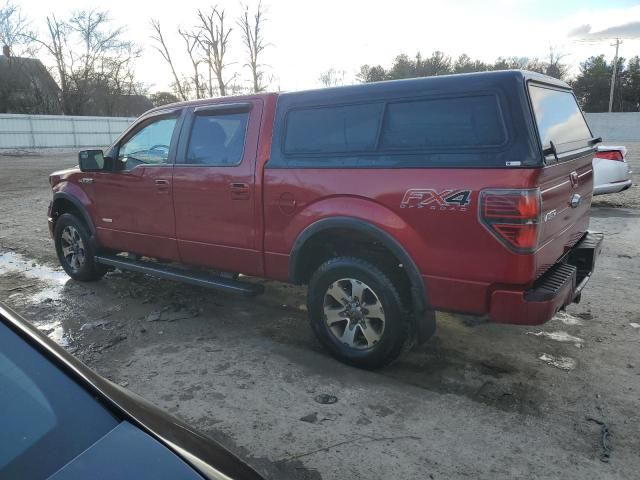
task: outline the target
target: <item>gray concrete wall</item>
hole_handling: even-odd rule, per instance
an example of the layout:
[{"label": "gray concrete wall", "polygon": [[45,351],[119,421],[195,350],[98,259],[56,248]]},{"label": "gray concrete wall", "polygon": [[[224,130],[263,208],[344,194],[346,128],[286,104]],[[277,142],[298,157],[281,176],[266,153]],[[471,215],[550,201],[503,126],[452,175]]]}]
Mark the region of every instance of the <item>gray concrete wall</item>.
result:
[{"label": "gray concrete wall", "polygon": [[610,113],[586,113],[587,120],[595,137],[601,136],[604,143],[623,142],[636,142],[640,141],[640,112],[614,112]]},{"label": "gray concrete wall", "polygon": [[107,117],[39,115],[0,114],[0,148],[10,149],[19,148],[42,148],[108,146],[135,119],[122,117]]}]

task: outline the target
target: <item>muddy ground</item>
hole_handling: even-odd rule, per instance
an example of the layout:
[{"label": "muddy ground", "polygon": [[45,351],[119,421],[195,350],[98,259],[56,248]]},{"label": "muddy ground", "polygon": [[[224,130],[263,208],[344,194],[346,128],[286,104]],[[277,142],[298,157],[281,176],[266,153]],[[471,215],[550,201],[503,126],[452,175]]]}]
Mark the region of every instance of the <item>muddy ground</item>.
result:
[{"label": "muddy ground", "polygon": [[[326,356],[312,336],[303,309],[303,290],[267,281],[265,295],[248,300],[131,273],[113,272],[97,284],[71,282],[58,267],[46,225],[46,209],[50,196],[46,177],[50,171],[75,164],[74,153],[49,151],[0,154],[0,298],[98,372],[181,417],[242,456],[271,479],[459,479],[555,478],[574,479],[637,478],[640,470],[640,241],[640,187],[594,201],[592,228],[606,232],[606,241],[597,271],[579,303],[540,328],[468,323],[450,315],[438,315],[438,330],[435,337],[388,368],[370,373],[345,366]],[[604,421],[610,432],[610,459],[605,461],[599,423]],[[628,145],[636,171],[640,170],[640,144]],[[327,406],[315,401],[320,394],[336,395],[338,402]]]}]

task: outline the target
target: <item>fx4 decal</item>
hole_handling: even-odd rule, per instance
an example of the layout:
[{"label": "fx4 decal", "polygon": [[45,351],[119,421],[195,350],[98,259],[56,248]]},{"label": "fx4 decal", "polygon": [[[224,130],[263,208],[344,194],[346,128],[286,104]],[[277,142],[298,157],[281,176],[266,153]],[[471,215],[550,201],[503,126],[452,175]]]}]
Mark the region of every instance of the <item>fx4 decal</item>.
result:
[{"label": "fx4 decal", "polygon": [[439,191],[427,188],[420,188],[416,189],[410,189],[406,191],[400,204],[400,208],[428,208],[432,210],[462,211],[466,211],[471,202],[471,197],[472,191],[468,190],[446,189]]}]

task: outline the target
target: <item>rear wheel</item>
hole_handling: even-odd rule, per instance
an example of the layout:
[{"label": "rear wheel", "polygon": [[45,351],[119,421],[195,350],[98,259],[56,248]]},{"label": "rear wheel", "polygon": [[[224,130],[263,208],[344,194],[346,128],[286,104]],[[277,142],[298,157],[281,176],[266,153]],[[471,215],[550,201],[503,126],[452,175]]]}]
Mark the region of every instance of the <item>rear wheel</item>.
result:
[{"label": "rear wheel", "polygon": [[313,330],[320,342],[336,358],[348,364],[363,368],[373,369],[382,367],[396,359],[402,351],[410,336],[409,321],[395,286],[384,272],[367,261],[352,257],[339,257],[327,261],[318,268],[310,280],[308,291],[308,309]]},{"label": "rear wheel", "polygon": [[103,277],[107,270],[106,267],[95,262],[95,254],[89,240],[90,238],[86,228],[82,222],[72,214],[67,213],[62,215],[57,219],[54,232],[54,237],[57,256],[62,267],[71,278],[81,281],[96,281]]}]

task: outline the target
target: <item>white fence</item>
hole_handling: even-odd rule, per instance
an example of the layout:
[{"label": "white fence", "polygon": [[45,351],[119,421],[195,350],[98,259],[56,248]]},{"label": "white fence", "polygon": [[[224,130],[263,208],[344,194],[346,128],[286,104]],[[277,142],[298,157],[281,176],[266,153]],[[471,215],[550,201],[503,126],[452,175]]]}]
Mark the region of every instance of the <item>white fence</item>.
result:
[{"label": "white fence", "polygon": [[1,114],[0,115],[0,148],[12,149],[21,148],[42,148],[108,146],[135,118],[76,116]]},{"label": "white fence", "polygon": [[[39,148],[108,146],[135,118],[122,117],[102,117],[0,114],[0,148]],[[587,113],[586,116],[595,136],[602,136],[605,143],[632,141],[640,141],[640,112],[615,113]]]}]

